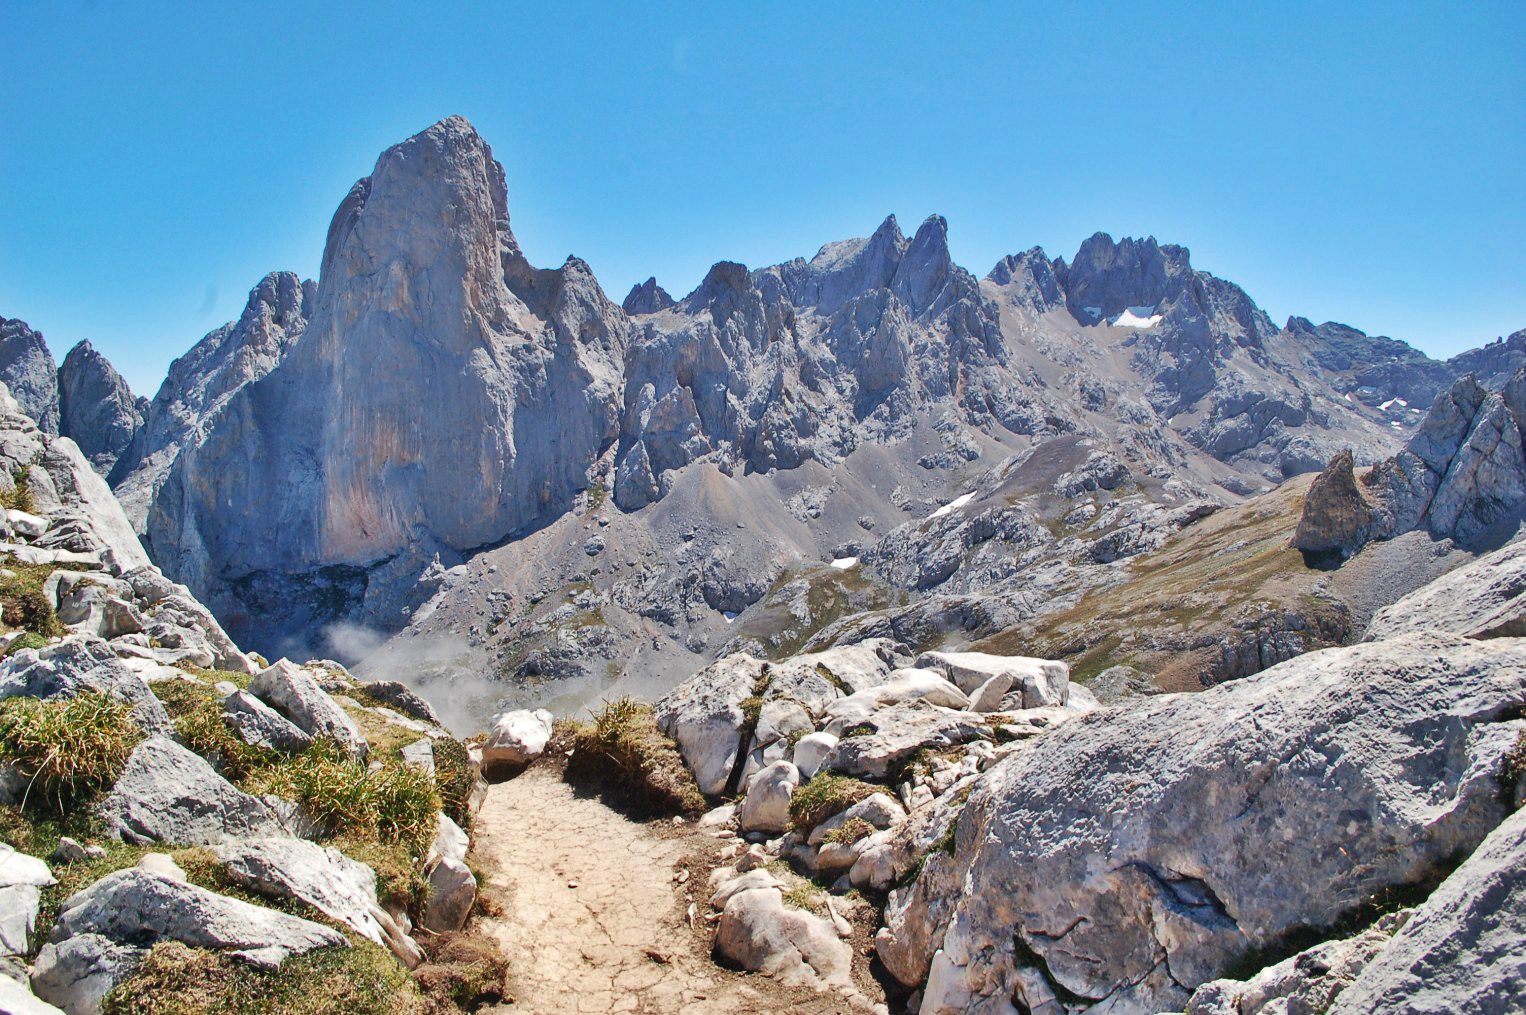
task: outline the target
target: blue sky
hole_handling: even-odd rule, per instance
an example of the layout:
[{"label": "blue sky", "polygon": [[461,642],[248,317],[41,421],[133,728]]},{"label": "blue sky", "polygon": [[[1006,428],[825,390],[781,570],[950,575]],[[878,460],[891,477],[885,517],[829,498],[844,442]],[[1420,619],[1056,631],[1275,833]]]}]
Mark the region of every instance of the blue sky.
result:
[{"label": "blue sky", "polygon": [[681,296],[720,258],[766,265],[869,230],[892,211],[908,230],[932,211],[947,216],[955,259],[981,275],[1002,255],[1037,244],[1068,257],[1096,229],[1187,244],[1195,265],[1238,282],[1280,322],[1289,313],[1339,320],[1446,356],[1526,325],[1526,76],[1524,4],[887,4],[298,4],[0,3],[7,66],[0,78],[0,312],[44,331],[57,357],[87,336],[146,394],[154,392],[170,359],[240,310],[248,290],[270,269],[315,274],[332,209],[382,149],[452,112],[469,116],[507,167],[513,228],[533,262],[552,266],[573,252],[589,261],[613,299],[650,274]]}]

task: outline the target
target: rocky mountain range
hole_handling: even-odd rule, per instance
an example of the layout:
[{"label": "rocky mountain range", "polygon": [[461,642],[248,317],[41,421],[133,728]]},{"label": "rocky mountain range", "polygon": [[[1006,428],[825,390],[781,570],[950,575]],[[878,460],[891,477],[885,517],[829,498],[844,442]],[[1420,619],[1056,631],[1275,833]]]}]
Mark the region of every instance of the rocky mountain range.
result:
[{"label": "rocky mountain range", "polygon": [[1394,340],[1294,317],[1278,328],[1240,288],[1193,266],[1185,247],[1096,234],[1068,261],[1031,248],[978,277],[953,262],[940,216],[905,234],[896,219],[802,259],[756,269],[721,261],[681,300],[648,278],[616,306],[582,260],[532,267],[511,232],[505,171],[468,122],[454,116],[386,151],[334,214],[317,283],[278,271],[259,281],[242,315],[177,358],[153,401],[141,400],[87,342],[56,364],[39,332],[0,319],[0,1012],[77,1015],[163,1009],[411,1015],[493,1010],[1072,1015],[1517,1011],[1526,968],[1526,330],[1441,362]]},{"label": "rocky mountain range", "polygon": [[981,279],[951,260],[944,219],[931,215],[908,238],[892,215],[868,237],[826,244],[814,257],[756,269],[721,261],[681,300],[649,278],[615,306],[581,259],[540,270],[526,260],[510,228],[505,171],[470,124],[453,116],[385,152],[335,212],[316,284],[279,271],[260,280],[239,320],[212,332],[174,363],[153,402],[139,400],[86,342],[55,371],[42,337],[17,320],[4,322],[0,375],[40,424],[74,438],[111,483],[154,560],[208,603],[236,638],[270,651],[299,648],[358,660],[384,642],[393,655],[493,673],[500,694],[590,696],[621,680],[653,689],[730,647],[771,651],[888,629],[915,642],[994,636],[1114,579],[1117,562],[1156,547],[1182,525],[1323,467],[1348,448],[1355,468],[1387,460],[1416,430],[1428,405],[1466,374],[1495,390],[1526,360],[1526,332],[1439,362],[1396,340],[1295,317],[1279,328],[1240,287],[1193,266],[1186,247],[1096,234],[1068,261],[1035,248],[1005,258]]}]

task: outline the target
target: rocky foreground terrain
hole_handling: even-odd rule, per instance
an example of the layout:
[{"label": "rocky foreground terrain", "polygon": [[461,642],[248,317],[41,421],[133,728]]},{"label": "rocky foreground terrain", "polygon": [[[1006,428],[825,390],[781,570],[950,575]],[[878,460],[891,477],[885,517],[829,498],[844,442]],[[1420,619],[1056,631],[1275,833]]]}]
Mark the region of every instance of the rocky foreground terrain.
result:
[{"label": "rocky foreground terrain", "polygon": [[1069,261],[1029,249],[978,278],[951,262],[942,218],[824,246],[814,258],[752,270],[724,261],[682,299],[649,280],[616,306],[581,260],[535,269],[510,231],[504,169],[466,121],[451,117],[386,152],[335,213],[317,283],[274,272],[257,285],[241,318],[197,342],[146,402],[86,343],[55,365],[42,336],[18,320],[0,324],[0,1012],[729,1012],[1112,1013],[1513,1012],[1526,992],[1526,541],[1526,331],[1439,363],[1398,342],[1296,317],[1276,327],[1238,287],[1192,266],[1184,247],[1096,235]]}]

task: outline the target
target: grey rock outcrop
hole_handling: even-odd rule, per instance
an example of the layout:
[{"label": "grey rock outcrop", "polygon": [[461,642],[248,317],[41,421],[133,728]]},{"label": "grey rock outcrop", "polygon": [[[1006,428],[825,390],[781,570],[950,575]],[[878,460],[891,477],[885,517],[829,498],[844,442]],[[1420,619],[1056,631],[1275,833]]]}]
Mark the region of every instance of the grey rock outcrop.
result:
[{"label": "grey rock outcrop", "polygon": [[954,857],[931,852],[915,883],[892,893],[877,950],[889,970],[908,985],[926,982],[925,1013],[1007,1011],[1010,997],[1037,1011],[1058,1011],[1059,997],[1078,997],[1120,1013],[1180,1008],[1195,986],[1218,977],[1246,953],[1277,944],[1296,929],[1330,927],[1375,895],[1428,878],[1450,857],[1474,847],[1504,818],[1500,760],[1526,726],[1515,717],[1526,698],[1526,649],[1510,638],[1484,642],[1426,634],[1308,654],[1249,678],[1196,694],[1149,698],[1129,710],[1093,712],[1033,741],[981,779],[958,821]]},{"label": "grey rock outcrop", "polygon": [[553,722],[552,714],[544,709],[532,711],[522,709],[509,711],[495,716],[489,724],[486,738],[482,746],[482,761],[484,765],[523,766],[542,754],[552,734]]},{"label": "grey rock outcrop", "polygon": [[1374,1012],[1445,1012],[1460,1015],[1499,1015],[1519,1009],[1526,977],[1526,832],[1526,810],[1519,810],[1489,835],[1479,847],[1419,908],[1329,1009],[1332,1015],[1363,1015]]},{"label": "grey rock outcrop", "polygon": [[702,792],[713,796],[738,787],[747,767],[746,759],[755,746],[756,729],[749,729],[742,703],[757,697],[760,711],[770,700],[791,699],[806,708],[814,719],[824,715],[830,704],[845,696],[845,691],[867,690],[884,682],[897,663],[906,659],[891,641],[874,640],[821,652],[801,655],[775,665],[742,653],[724,657],[679,686],[655,703],[655,717],[659,727],[676,741]]},{"label": "grey rock outcrop", "polygon": [[132,707],[134,721],[150,734],[169,733],[171,725],[167,712],[142,678],[121,660],[107,643],[98,639],[71,638],[43,648],[22,650],[0,661],[0,698],[24,696],[43,699],[72,698],[85,693],[105,694]]},{"label": "grey rock outcrop", "polygon": [[42,334],[32,329],[24,321],[0,318],[0,382],[4,383],[25,414],[35,421],[41,432],[51,435],[59,435],[59,400],[57,368]]},{"label": "grey rock outcrop", "polygon": [[31,982],[38,995],[72,1014],[93,1011],[112,985],[127,977],[156,941],[174,940],[192,947],[222,951],[260,968],[275,969],[289,957],[322,948],[349,946],[344,934],[319,924],[225,896],[134,868],[108,875],[64,901],[49,940],[38,957]]},{"label": "grey rock outcrop", "polygon": [[1518,522],[1526,505],[1526,452],[1523,448],[1522,425],[1526,420],[1526,372],[1523,368],[1498,392],[1483,387],[1472,374],[1461,378],[1439,396],[1403,450],[1354,481],[1349,457],[1337,457],[1316,481],[1293,544],[1304,551],[1349,556],[1373,539],[1387,539],[1421,527],[1436,536],[1452,537],[1464,545],[1475,545],[1497,535],[1502,525]]},{"label": "grey rock outcrop", "polygon": [[282,659],[255,674],[249,685],[249,692],[271,706],[312,738],[326,738],[333,741],[354,758],[364,759],[368,749],[367,741],[353,718],[322,687],[312,672],[287,660]]},{"label": "grey rock outcrop", "polygon": [[53,555],[55,559],[86,563],[118,573],[149,565],[148,557],[104,479],[93,469],[73,441],[43,432],[23,410],[11,393],[0,384],[0,489],[11,491],[19,481],[26,484],[37,513],[47,516],[47,530],[32,542],[34,550]]},{"label": "grey rock outcrop", "polygon": [[347,925],[367,939],[393,950],[410,967],[418,964],[422,956],[416,944],[377,903],[376,876],[372,868],[337,851],[304,840],[289,837],[227,840],[213,848],[233,883],[266,896],[298,900]]},{"label": "grey rock outcrop", "polygon": [[1289,1015],[1312,1015],[1329,1011],[1334,1000],[1355,981],[1367,964],[1388,945],[1394,934],[1413,913],[1407,909],[1382,917],[1369,929],[1349,938],[1324,942],[1258,972],[1247,981],[1218,980],[1199,986],[1187,1003],[1185,1015],[1257,1015],[1263,1013],[1285,1012]]},{"label": "grey rock outcrop", "polygon": [[634,285],[621,304],[623,311],[630,315],[650,314],[669,309],[677,304],[672,297],[659,285],[654,277],[649,277],[645,282]]},{"label": "grey rock outcrop", "polygon": [[0,958],[28,954],[29,939],[34,929],[40,905],[41,889],[58,883],[46,863],[39,859],[17,852],[9,844],[0,843]]},{"label": "grey rock outcrop", "polygon": [[60,432],[73,440],[98,472],[107,476],[143,423],[146,403],[133,395],[127,382],[103,355],[94,349],[88,341],[82,341],[69,351],[58,370],[57,380],[59,404]]},{"label": "grey rock outcrop", "polygon": [[250,745],[290,754],[300,753],[313,743],[313,737],[252,694],[236,690],[225,699],[223,713],[224,721],[242,741]]},{"label": "grey rock outcrop", "polygon": [[152,737],[136,747],[111,792],[98,804],[98,815],[107,833],[130,844],[161,843],[179,845],[214,843],[230,837],[286,836],[289,831],[274,809],[260,798],[241,792],[216,772],[206,760],[165,737]]},{"label": "grey rock outcrop", "polygon": [[212,331],[172,364],[160,389],[144,411],[144,421],[113,467],[108,478],[135,530],[144,533],[150,504],[181,451],[199,444],[229,399],[245,386],[272,371],[306,328],[317,286],[287,271],[267,275],[251,292],[239,320]]},{"label": "grey rock outcrop", "polygon": [[1526,542],[1516,542],[1466,564],[1376,612],[1363,640],[1378,641],[1417,631],[1437,631],[1476,639],[1526,636],[1526,547]]},{"label": "grey rock outcrop", "polygon": [[428,878],[428,893],[424,901],[423,926],[427,929],[439,933],[459,931],[469,917],[477,895],[478,884],[475,876],[466,863],[469,842],[468,835],[451,819],[442,813],[437,816],[437,832],[425,862]]},{"label": "grey rock outcrop", "polygon": [[716,951],[745,969],[768,974],[786,984],[810,987],[819,990],[831,987],[847,988],[850,984],[851,952],[847,944],[839,939],[829,921],[784,904],[780,885],[763,871],[754,871],[722,884],[711,903],[722,908],[715,940]]}]

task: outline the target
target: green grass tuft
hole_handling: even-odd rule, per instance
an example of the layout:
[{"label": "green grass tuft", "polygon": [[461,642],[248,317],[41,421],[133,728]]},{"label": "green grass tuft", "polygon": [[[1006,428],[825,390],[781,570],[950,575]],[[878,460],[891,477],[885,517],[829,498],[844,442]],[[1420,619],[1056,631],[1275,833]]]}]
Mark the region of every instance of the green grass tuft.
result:
[{"label": "green grass tuft", "polygon": [[415,983],[386,950],[364,941],[347,948],[327,948],[287,959],[278,970],[264,971],[217,952],[189,948],[175,941],[157,944],[131,978],[115,987],[102,1002],[101,1015],[332,1015],[422,1015],[429,1010]]},{"label": "green grass tuft", "polygon": [[31,465],[25,465],[12,473],[13,487],[10,491],[0,491],[0,508],[18,510],[35,514],[36,505],[30,483]]},{"label": "green grass tuft", "polygon": [[57,570],[80,570],[84,566],[75,564],[37,565],[23,563],[7,555],[0,562],[0,614],[9,628],[18,628],[46,638],[58,637],[64,633],[64,628],[43,588],[47,579]]},{"label": "green grass tuft", "polygon": [[823,842],[850,846],[876,831],[875,827],[868,822],[860,818],[852,818],[825,836]]},{"label": "green grass tuft", "polygon": [[230,728],[224,718],[223,698],[206,684],[184,680],[155,682],[151,687],[173,721],[177,736],[188,748],[211,761],[231,781],[240,782],[281,762],[284,757],[276,751],[246,743]]},{"label": "green grass tuft", "polygon": [[302,753],[254,774],[245,788],[254,793],[270,793],[297,802],[326,835],[401,844],[423,856],[436,832],[435,812],[440,809],[440,799],[431,776],[397,760],[387,758],[375,772],[348,757],[336,743],[320,739]]},{"label": "green grass tuft", "polygon": [[876,787],[857,779],[828,772],[818,774],[809,782],[794,791],[790,804],[791,828],[805,836],[818,825],[878,791]]},{"label": "green grass tuft", "polygon": [[473,816],[471,800],[477,781],[477,774],[465,745],[456,739],[441,737],[432,742],[435,770],[434,777],[444,812],[464,830],[470,831]]},{"label": "green grass tuft", "polygon": [[625,696],[607,703],[591,724],[578,724],[573,733],[574,753],[567,770],[572,777],[593,780],[620,794],[629,803],[666,813],[698,812],[706,803],[675,744],[657,728],[651,705]]},{"label": "green grass tuft", "polygon": [[24,799],[26,808],[42,802],[65,814],[72,806],[113,785],[143,734],[131,718],[131,707],[106,695],[91,693],[68,699],[11,698],[0,704],[0,756],[31,782]]}]

